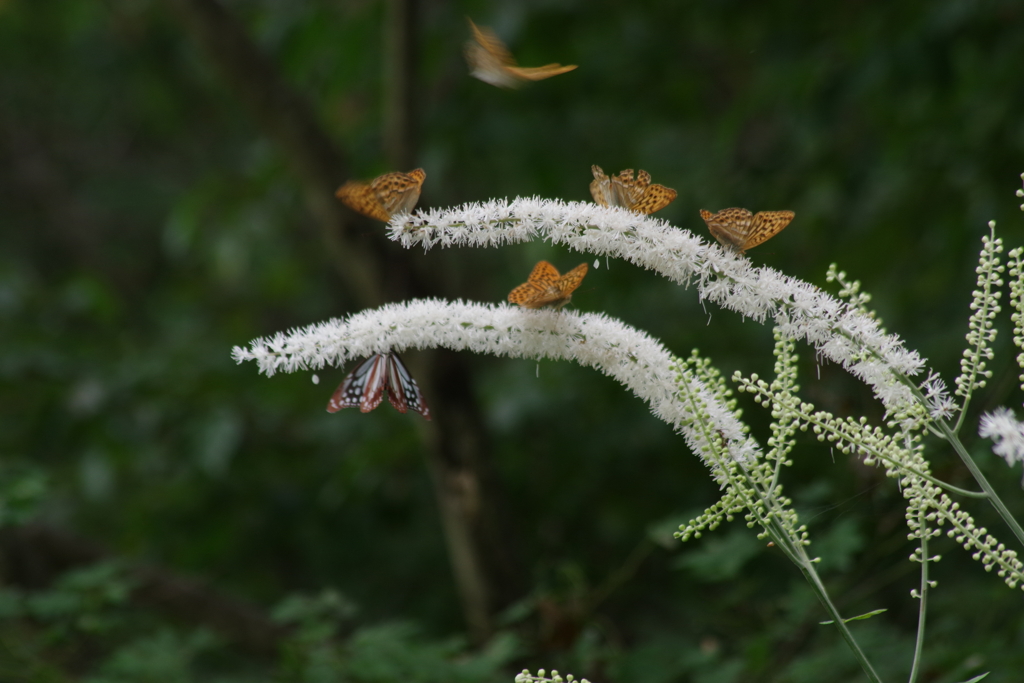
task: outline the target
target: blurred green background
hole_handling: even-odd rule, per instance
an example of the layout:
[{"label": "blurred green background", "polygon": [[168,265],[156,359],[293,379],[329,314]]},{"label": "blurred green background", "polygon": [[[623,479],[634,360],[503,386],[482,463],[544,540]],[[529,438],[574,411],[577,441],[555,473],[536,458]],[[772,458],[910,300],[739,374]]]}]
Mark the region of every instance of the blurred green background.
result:
[{"label": "blurred green background", "polygon": [[[680,197],[657,216],[706,236],[699,208],[793,209],[798,217],[782,234],[748,254],[753,261],[823,286],[829,262],[863,282],[883,320],[952,384],[959,362],[978,248],[991,218],[1011,247],[1024,243],[1017,190],[1024,167],[1024,6],[1015,0],[870,3],[521,1],[485,3],[313,0],[0,0],[0,521],[0,679],[14,681],[508,681],[521,668],[555,667],[598,682],[858,681],[864,678],[796,570],[737,522],[683,546],[669,532],[713,502],[719,492],[679,437],[607,378],[569,364],[409,353],[440,427],[384,407],[370,414],[323,411],[345,369],[264,378],[229,354],[253,338],[426,292],[496,303],[544,257],[563,270],[591,257],[537,243],[501,249],[395,253],[380,225],[338,210],[327,185],[422,165],[428,173],[420,207],[529,195],[589,201],[590,166],[644,168]],[[916,575],[896,483],[803,437],[786,483],[812,533],[828,585],[844,614],[889,609],[854,629],[886,680],[905,678],[914,644]],[[1020,598],[948,540],[941,539],[922,681],[959,681],[992,668],[988,681],[1018,681],[1024,668],[1024,615]],[[601,263],[572,298],[577,310],[605,312],[655,336],[680,355],[699,347],[724,372],[771,372],[771,329],[698,303],[695,294],[622,262]],[[489,542],[508,555],[485,630],[468,628],[439,510],[436,444],[470,431],[482,446],[470,449],[493,476],[480,503],[503,520]],[[469,78],[462,53],[467,16],[499,33],[522,65],[579,64],[571,73],[508,92]],[[1020,403],[1010,335],[1001,335],[992,385],[972,403],[967,442],[1017,513],[1023,512],[1018,476],[973,438],[978,411]],[[881,409],[864,388],[802,346],[804,395],[825,410],[882,421]],[[336,236],[380,259],[370,295],[352,286],[353,256]],[[940,477],[971,486],[954,454],[938,446],[930,454]],[[317,134],[298,135],[272,113],[305,110]],[[763,445],[768,418],[748,400],[745,415]],[[1005,542],[1012,539],[986,507],[971,512]],[[219,22],[234,24],[267,61],[254,59]],[[395,93],[396,73],[408,81],[407,98]]]}]

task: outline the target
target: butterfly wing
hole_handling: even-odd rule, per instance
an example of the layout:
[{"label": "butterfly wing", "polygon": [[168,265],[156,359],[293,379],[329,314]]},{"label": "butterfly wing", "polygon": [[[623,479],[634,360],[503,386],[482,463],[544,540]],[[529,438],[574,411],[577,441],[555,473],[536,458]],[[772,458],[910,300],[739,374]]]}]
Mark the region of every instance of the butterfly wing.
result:
[{"label": "butterfly wing", "polygon": [[726,208],[714,214],[701,208],[700,215],[705,221],[711,233],[722,245],[738,251],[742,253],[749,234],[753,217],[750,211],[742,208]]},{"label": "butterfly wing", "polygon": [[371,188],[376,195],[379,204],[390,217],[399,213],[408,213],[414,208],[420,196],[422,186],[426,175],[424,169],[415,169],[407,173],[395,172],[380,176],[371,183]]},{"label": "butterfly wing", "polygon": [[652,184],[647,186],[642,195],[634,205],[633,210],[643,214],[648,215],[660,210],[669,204],[678,196],[675,190],[659,184]]},{"label": "butterfly wing", "polygon": [[473,40],[467,42],[465,50],[466,59],[471,69],[471,75],[485,82],[499,87],[510,88],[519,87],[525,81],[535,81],[549,78],[576,69],[576,65],[565,66],[555,63],[539,67],[518,67],[514,58],[506,46],[493,31],[485,27],[478,27],[472,21],[467,19],[473,34]]},{"label": "butterfly wing", "polygon": [[340,187],[335,194],[344,204],[355,211],[371,218],[385,222],[390,221],[390,214],[381,204],[371,185],[356,181],[349,181]]},{"label": "butterfly wing", "polygon": [[[632,169],[625,169],[616,176],[608,177],[599,166],[593,165],[592,170],[595,179],[590,184],[591,193],[596,203],[602,206],[629,208],[641,195],[644,189],[638,185],[643,184],[643,176],[645,172],[641,171],[641,177],[634,181]],[[651,179],[647,175],[647,183]]]},{"label": "butterfly wing", "polygon": [[571,295],[580,285],[588,271],[588,265],[584,262],[563,275],[559,278],[558,287],[561,295],[565,300],[566,304],[571,297]]},{"label": "butterfly wing", "polygon": [[425,419],[430,420],[430,412],[415,380],[397,354],[389,353],[387,363],[387,382],[388,398],[393,407],[401,413],[405,413],[410,409],[420,413]]},{"label": "butterfly wing", "polygon": [[473,34],[473,42],[477,45],[497,64],[501,66],[515,66],[516,62],[507,47],[497,36],[492,30],[486,27],[479,27],[471,20],[467,19]]},{"label": "butterfly wing", "polygon": [[527,282],[513,289],[508,296],[509,302],[528,308],[539,308],[558,300],[561,296],[561,291],[559,287],[560,275],[555,267],[547,261],[541,261],[536,264],[529,277]]},{"label": "butterfly wing", "polygon": [[614,205],[633,211],[636,204],[651,181],[650,175],[646,171],[640,170],[634,180],[633,169],[625,169],[616,176],[612,177],[610,182]]},{"label": "butterfly wing", "polygon": [[543,292],[532,283],[528,282],[518,286],[511,291],[508,296],[509,303],[517,304],[524,307],[533,307],[532,302],[539,298]]},{"label": "butterfly wing", "polygon": [[792,211],[761,211],[754,216],[748,237],[742,248],[745,250],[759,245],[781,232],[793,219],[796,214]]},{"label": "butterfly wing", "polygon": [[634,200],[638,199],[651,183],[651,178],[650,173],[642,169],[637,172],[636,180],[633,180],[633,173],[632,169],[623,170],[619,175],[620,181],[627,185],[633,195]]},{"label": "butterfly wing", "polygon": [[522,84],[521,80],[507,70],[515,65],[515,61],[505,45],[490,29],[477,27],[472,21],[467,19],[473,34],[473,39],[467,42],[465,48],[465,55],[472,76],[492,85],[505,88],[515,88]]},{"label": "butterfly wing", "polygon": [[386,381],[386,354],[375,354],[365,360],[346,376],[332,396],[327,406],[327,412],[334,413],[346,407],[360,407],[361,412],[369,412],[378,406],[382,399]]},{"label": "butterfly wing", "polygon": [[578,65],[562,65],[557,63],[553,63],[539,67],[520,67],[510,66],[506,68],[509,73],[520,79],[535,81],[541,80],[569,72],[578,68]]},{"label": "butterfly wing", "polygon": [[408,173],[394,172],[382,175],[367,184],[352,180],[336,190],[336,197],[352,209],[369,217],[388,223],[394,214],[408,212],[414,207],[419,198],[422,185],[426,175],[424,169],[416,169]]},{"label": "butterfly wing", "polygon": [[592,164],[592,172],[594,179],[590,184],[590,191],[595,203],[606,207],[612,205],[613,197],[611,193],[611,181],[599,166]]},{"label": "butterfly wing", "polygon": [[599,166],[593,166],[592,171],[595,178],[590,187],[595,202],[603,206],[616,206],[644,214],[650,214],[663,208],[677,197],[676,191],[661,185],[651,183],[651,175],[646,171],[640,170],[634,180],[633,169],[625,169],[616,176],[607,177]]}]

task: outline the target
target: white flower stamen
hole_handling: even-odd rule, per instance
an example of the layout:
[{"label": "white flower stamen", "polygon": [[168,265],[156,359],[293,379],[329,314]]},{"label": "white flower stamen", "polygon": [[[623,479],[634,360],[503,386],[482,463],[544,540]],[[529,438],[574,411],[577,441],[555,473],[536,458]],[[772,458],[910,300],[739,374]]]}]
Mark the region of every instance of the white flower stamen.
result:
[{"label": "white flower stamen", "polygon": [[1011,468],[1018,462],[1024,462],[1024,424],[1017,420],[1011,410],[1002,406],[990,413],[983,415],[980,422],[979,435],[983,438],[993,439],[993,452],[1002,457]]}]

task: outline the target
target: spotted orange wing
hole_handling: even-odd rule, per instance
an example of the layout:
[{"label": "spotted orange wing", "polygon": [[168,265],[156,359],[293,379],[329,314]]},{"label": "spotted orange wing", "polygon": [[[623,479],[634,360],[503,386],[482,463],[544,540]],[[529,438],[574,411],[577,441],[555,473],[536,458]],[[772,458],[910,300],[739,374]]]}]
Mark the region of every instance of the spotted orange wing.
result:
[{"label": "spotted orange wing", "polygon": [[371,187],[385,211],[390,215],[410,212],[418,201],[426,174],[423,169],[415,169],[407,173],[391,173],[383,175],[371,182]]},{"label": "spotted orange wing", "polygon": [[390,221],[392,215],[410,211],[418,200],[426,175],[424,169],[415,169],[409,173],[395,172],[382,175],[367,184],[357,181],[350,181],[336,191],[336,196],[350,208],[369,217],[386,222]]},{"label": "spotted orange wing", "polygon": [[749,210],[741,208],[728,208],[714,214],[703,209],[699,212],[707,224],[711,233],[720,243],[741,253],[768,240],[786,227],[795,216],[793,211],[760,211],[755,217]]},{"label": "spotted orange wing", "polygon": [[659,184],[650,184],[644,191],[642,195],[632,208],[636,212],[648,215],[660,210],[669,204],[678,196],[675,190]]},{"label": "spotted orange wing", "polygon": [[335,194],[344,204],[355,211],[374,219],[386,222],[390,221],[390,215],[383,207],[369,184],[356,181],[349,181],[338,189]]},{"label": "spotted orange wing", "polygon": [[723,245],[741,253],[744,251],[743,245],[746,241],[749,232],[753,217],[750,211],[742,208],[727,208],[713,214],[705,209],[700,209],[700,215],[705,221],[713,237]]},{"label": "spotted orange wing", "polygon": [[588,271],[588,264],[582,263],[566,273],[559,278],[558,287],[564,300],[563,305],[569,301],[573,292],[579,287]]},{"label": "spotted orange wing", "polygon": [[508,302],[529,308],[538,308],[558,297],[558,282],[561,276],[555,267],[547,261],[539,261],[531,272],[526,283],[521,284],[510,292],[508,296]]},{"label": "spotted orange wing", "polygon": [[761,211],[754,216],[752,225],[744,249],[755,247],[771,238],[783,230],[794,218],[796,214],[792,211]]},{"label": "spotted orange wing", "polygon": [[605,175],[601,167],[594,165],[591,170],[594,178],[590,185],[591,194],[595,202],[603,206],[614,206],[628,209],[638,201],[650,182],[650,175],[642,169],[635,180],[633,169],[622,170],[618,175],[609,177]]},{"label": "spotted orange wing", "polygon": [[641,169],[634,180],[632,168],[620,172],[618,176],[607,177],[601,168],[595,165],[591,168],[595,179],[591,182],[590,189],[595,202],[603,206],[616,206],[645,214],[650,214],[668,205],[678,195],[675,191],[662,185],[652,184],[650,174]]},{"label": "spotted orange wing", "polygon": [[556,268],[547,261],[541,261],[536,264],[526,283],[514,288],[508,296],[508,301],[526,308],[539,308],[547,306],[560,307],[569,302],[572,293],[582,281],[588,268],[585,263],[561,276]]},{"label": "spotted orange wing", "polygon": [[618,175],[611,178],[611,186],[619,202],[617,205],[632,210],[640,200],[651,183],[651,175],[642,169],[637,172],[637,176],[634,181],[632,169],[626,169]]}]

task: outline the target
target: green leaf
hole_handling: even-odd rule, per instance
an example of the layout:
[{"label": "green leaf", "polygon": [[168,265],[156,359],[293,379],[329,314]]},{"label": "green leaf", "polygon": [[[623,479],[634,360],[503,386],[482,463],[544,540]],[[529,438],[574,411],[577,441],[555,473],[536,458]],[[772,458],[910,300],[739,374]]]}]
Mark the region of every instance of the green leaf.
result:
[{"label": "green leaf", "polygon": [[966,681],[962,683],[976,683],[980,681],[988,676],[990,672],[986,672]]},{"label": "green leaf", "polygon": [[[888,611],[885,608],[879,609],[853,617],[842,620],[845,624],[854,621],[868,619],[876,615]],[[827,621],[819,622],[820,625],[828,625],[834,623],[834,620],[829,620]]]}]

